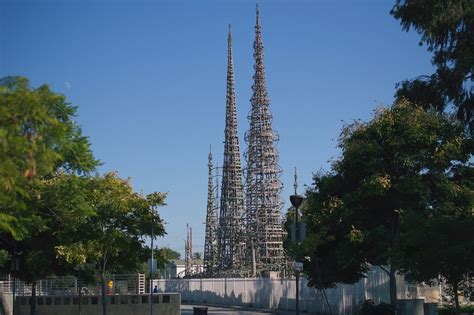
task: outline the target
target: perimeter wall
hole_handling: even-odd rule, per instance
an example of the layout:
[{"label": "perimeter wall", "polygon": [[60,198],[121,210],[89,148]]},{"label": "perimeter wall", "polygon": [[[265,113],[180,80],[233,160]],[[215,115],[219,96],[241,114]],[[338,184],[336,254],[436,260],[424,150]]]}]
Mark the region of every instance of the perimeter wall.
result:
[{"label": "perimeter wall", "polygon": [[[294,279],[243,278],[222,278],[204,279],[176,279],[154,280],[154,285],[158,286],[160,292],[179,292],[183,302],[241,306],[268,309],[295,310],[295,294],[296,284]],[[358,283],[351,285],[342,284],[333,289],[325,290],[327,301],[324,297],[324,293],[307,287],[307,281],[303,279],[300,283],[300,310],[315,314],[328,312],[330,307],[332,314],[355,314],[358,304],[362,301],[370,299],[377,303],[384,302],[389,303],[389,279],[386,273],[379,268],[373,268],[365,279],[361,279]],[[405,284],[403,277],[397,277],[398,298],[420,298],[416,287]],[[425,289],[424,294],[429,295],[426,300],[435,299],[439,296],[437,286],[429,290]]]}]

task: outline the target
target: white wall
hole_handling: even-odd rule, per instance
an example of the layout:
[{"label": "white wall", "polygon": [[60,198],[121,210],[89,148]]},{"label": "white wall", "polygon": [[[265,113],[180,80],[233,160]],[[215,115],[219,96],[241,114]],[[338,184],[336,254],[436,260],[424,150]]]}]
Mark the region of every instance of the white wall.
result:
[{"label": "white wall", "polygon": [[[156,283],[162,292],[181,292],[183,302],[204,303],[225,305],[248,306],[257,308],[291,310],[295,310],[295,294],[296,284],[294,279],[243,278],[217,278],[215,279],[179,279],[157,280]],[[353,314],[359,302],[367,299],[371,299],[378,303],[383,302],[389,302],[389,279],[386,273],[378,268],[374,268],[368,273],[368,277],[352,285],[339,285],[333,289],[325,290],[333,314]],[[328,307],[322,292],[306,287],[307,280],[301,280],[300,288],[300,310],[314,313],[327,311]],[[398,298],[406,298],[406,287],[403,278],[399,277],[397,281],[398,285]]]}]

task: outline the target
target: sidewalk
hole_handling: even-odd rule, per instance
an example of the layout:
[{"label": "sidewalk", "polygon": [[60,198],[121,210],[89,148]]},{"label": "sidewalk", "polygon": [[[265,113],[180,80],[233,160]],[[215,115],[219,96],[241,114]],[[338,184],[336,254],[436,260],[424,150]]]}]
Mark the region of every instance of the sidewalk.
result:
[{"label": "sidewalk", "polygon": [[268,314],[291,315],[295,315],[295,312],[288,311],[274,310],[256,309],[243,307],[233,306],[199,305],[186,304],[181,306],[181,315],[193,315],[193,307],[208,307],[208,315],[257,315]]}]

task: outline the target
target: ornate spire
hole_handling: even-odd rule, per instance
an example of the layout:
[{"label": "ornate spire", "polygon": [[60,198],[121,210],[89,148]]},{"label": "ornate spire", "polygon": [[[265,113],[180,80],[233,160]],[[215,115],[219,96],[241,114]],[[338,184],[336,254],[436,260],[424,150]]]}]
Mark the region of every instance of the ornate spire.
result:
[{"label": "ornate spire", "polygon": [[256,7],[256,27],[260,27],[259,24],[259,19],[260,15],[259,10],[259,4],[257,0]]},{"label": "ornate spire", "polygon": [[272,116],[269,109],[270,102],[268,97],[265,80],[265,71],[263,59],[263,43],[261,32],[259,9],[257,4],[254,49],[254,55],[255,61],[251,102],[252,107],[248,117],[250,124],[250,128],[246,134],[246,140],[248,148],[245,154],[247,162],[246,175],[246,222],[247,234],[250,238],[250,247],[255,250],[257,275],[268,276],[271,271],[281,271],[284,265],[283,239],[284,235],[280,217],[282,184],[279,179],[281,170],[278,164],[279,155],[275,145],[279,138],[277,133],[272,129]]},{"label": "ornate spire", "polygon": [[217,234],[217,210],[216,199],[214,195],[213,178],[213,165],[211,149],[208,156],[208,192],[207,201],[206,224],[205,238],[204,259],[204,272],[209,275],[215,274],[217,270],[218,261]]},{"label": "ornate spire", "polygon": [[242,236],[243,194],[242,174],[240,156],[240,149],[238,135],[237,117],[234,84],[234,74],[232,52],[232,36],[229,24],[228,43],[227,91],[226,98],[226,118],[224,148],[224,159],[222,169],[221,202],[220,206],[219,227],[220,231],[219,236],[219,248],[220,268],[224,271],[232,267],[233,270],[238,269],[243,261],[243,247],[244,243],[240,240]]}]

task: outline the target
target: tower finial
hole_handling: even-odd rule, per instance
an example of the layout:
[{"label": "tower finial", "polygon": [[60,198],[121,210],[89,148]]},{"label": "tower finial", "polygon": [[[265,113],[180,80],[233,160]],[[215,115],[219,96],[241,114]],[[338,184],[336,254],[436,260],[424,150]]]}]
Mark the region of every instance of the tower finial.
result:
[{"label": "tower finial", "polygon": [[297,189],[298,185],[297,180],[297,169],[295,166],[294,179],[294,194],[297,195]]},{"label": "tower finial", "polygon": [[259,26],[259,3],[257,0],[256,5],[256,26]]}]

